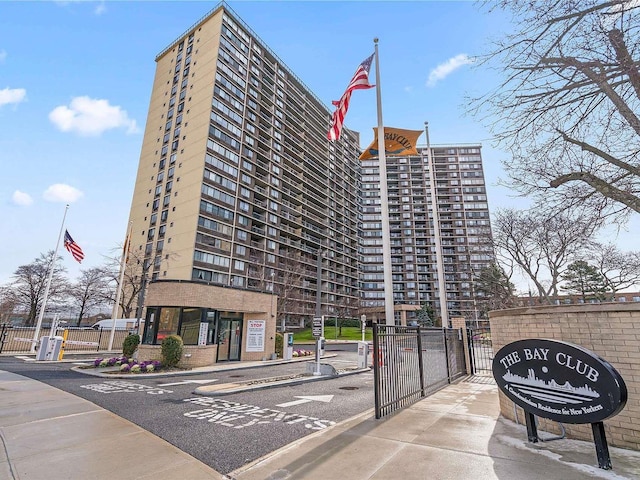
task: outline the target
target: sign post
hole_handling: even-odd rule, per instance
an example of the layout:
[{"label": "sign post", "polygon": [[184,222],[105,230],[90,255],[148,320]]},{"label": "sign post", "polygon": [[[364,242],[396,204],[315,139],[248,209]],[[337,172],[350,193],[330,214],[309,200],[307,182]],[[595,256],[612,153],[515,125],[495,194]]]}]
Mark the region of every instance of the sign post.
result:
[{"label": "sign post", "polygon": [[620,374],[607,362],[594,353],[577,345],[560,341],[541,339],[526,339],[507,344],[495,354],[492,367],[493,375],[501,392],[525,410],[528,440],[534,443],[538,441],[537,428],[535,424],[535,415],[562,423],[591,424],[599,467],[607,470],[612,468],[604,428],[602,421],[619,413],[627,403],[627,388]]},{"label": "sign post", "polygon": [[318,376],[321,375],[320,362],[321,340],[322,335],[323,331],[323,316],[313,317],[312,333],[316,340],[316,369],[313,373],[314,376]]}]

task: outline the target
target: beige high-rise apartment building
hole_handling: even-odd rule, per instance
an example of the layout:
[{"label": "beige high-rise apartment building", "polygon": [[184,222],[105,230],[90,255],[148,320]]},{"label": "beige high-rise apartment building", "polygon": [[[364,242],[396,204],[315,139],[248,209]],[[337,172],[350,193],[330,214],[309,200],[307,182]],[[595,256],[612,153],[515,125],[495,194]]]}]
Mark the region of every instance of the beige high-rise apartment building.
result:
[{"label": "beige high-rise apartment building", "polygon": [[[490,233],[490,220],[480,144],[463,145],[431,146],[435,177],[435,186],[431,184],[426,151],[426,147],[419,148],[420,155],[407,157],[387,157],[387,174],[391,253],[394,303],[396,307],[396,323],[410,321],[415,315],[415,310],[428,303],[440,317],[440,302],[435,235],[431,190],[435,187],[439,229],[448,317],[463,317],[471,321],[477,319],[479,313],[475,301],[474,283],[482,270],[489,267],[495,258],[491,244],[487,240]],[[360,250],[360,290],[362,311],[367,313],[369,318],[384,318],[384,288],[380,202],[380,185],[378,158],[362,161],[362,212],[359,232]]]},{"label": "beige high-rise apartment building", "polygon": [[178,333],[199,345],[225,345],[226,353],[216,353],[218,359],[246,359],[247,320],[267,318],[267,337],[273,338],[270,329],[284,325],[298,325],[319,311],[324,315],[356,316],[358,307],[357,240],[357,206],[359,135],[345,129],[339,142],[327,141],[330,111],[258,36],[222,3],[156,56],[156,69],[130,215],[132,234],[128,268],[137,270],[138,278],[147,280],[144,344],[157,345],[167,334]]}]

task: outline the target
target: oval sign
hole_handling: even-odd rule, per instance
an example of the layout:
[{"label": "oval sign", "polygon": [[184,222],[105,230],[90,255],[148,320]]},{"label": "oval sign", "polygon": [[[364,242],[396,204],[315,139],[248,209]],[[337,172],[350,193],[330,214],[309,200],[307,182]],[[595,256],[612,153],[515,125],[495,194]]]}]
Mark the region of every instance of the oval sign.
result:
[{"label": "oval sign", "polygon": [[617,371],[606,361],[594,353],[579,346],[565,342],[545,339],[526,339],[507,344],[495,354],[492,365],[493,375],[499,387],[506,396],[527,411],[535,415],[563,423],[596,423],[619,413],[625,406],[627,399],[627,390],[624,381]]}]

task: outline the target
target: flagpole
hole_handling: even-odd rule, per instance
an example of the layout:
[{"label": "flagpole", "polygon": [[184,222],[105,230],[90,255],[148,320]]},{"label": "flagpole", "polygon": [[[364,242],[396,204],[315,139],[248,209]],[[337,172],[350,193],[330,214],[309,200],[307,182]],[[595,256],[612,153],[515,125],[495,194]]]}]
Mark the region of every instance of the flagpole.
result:
[{"label": "flagpole", "polygon": [[448,309],[447,302],[444,264],[442,254],[440,225],[439,216],[437,205],[437,200],[435,167],[431,155],[430,140],[428,126],[428,122],[425,121],[425,130],[427,146],[427,166],[429,171],[430,183],[430,195],[432,210],[433,228],[435,244],[436,254],[437,280],[438,284],[440,309],[442,323],[442,327],[449,327],[449,322]]},{"label": "flagpole", "polygon": [[120,263],[120,271],[119,280],[118,280],[116,297],[114,306],[112,310],[112,326],[108,346],[108,351],[112,350],[115,334],[116,320],[118,313],[120,300],[123,287],[123,281],[126,265],[126,259],[128,251],[130,247],[132,226],[132,222],[130,220]]},{"label": "flagpole", "polygon": [[48,276],[43,297],[41,308],[38,317],[30,352],[33,353],[35,352],[41,327],[45,311],[51,284],[59,247],[60,239],[61,239],[67,212],[70,204],[66,204],[61,226],[54,253],[50,264]]},{"label": "flagpole", "polygon": [[378,46],[378,38],[374,38],[375,50],[376,76],[377,115],[378,127],[378,150],[380,181],[381,216],[382,224],[383,256],[384,287],[385,299],[385,325],[395,325],[393,289],[390,238],[390,227],[388,205],[388,192],[385,148],[384,129],[382,115],[381,89]]}]

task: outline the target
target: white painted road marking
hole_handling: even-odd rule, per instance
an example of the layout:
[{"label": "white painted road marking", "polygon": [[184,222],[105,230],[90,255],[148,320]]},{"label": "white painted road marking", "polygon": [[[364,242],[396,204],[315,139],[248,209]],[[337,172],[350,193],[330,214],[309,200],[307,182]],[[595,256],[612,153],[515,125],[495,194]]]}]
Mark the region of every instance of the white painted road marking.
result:
[{"label": "white painted road marking", "polygon": [[113,380],[96,384],[82,385],[80,387],[96,392],[108,394],[109,393],[124,393],[143,392],[148,394],[159,395],[167,393],[173,393],[173,391],[124,381],[118,380]]},{"label": "white painted road marking", "polygon": [[208,380],[188,380],[177,382],[172,383],[158,384],[158,386],[172,386],[186,384],[192,383],[199,384],[204,384],[214,382],[219,380],[216,379],[212,379]]},{"label": "white painted road marking", "polygon": [[331,401],[334,395],[323,395],[321,396],[295,396],[300,400],[296,400],[276,405],[278,407],[283,407],[283,408],[296,405],[307,403],[313,401],[318,401],[322,402],[327,403]]},{"label": "white painted road marking", "polygon": [[186,417],[236,429],[241,429],[257,425],[272,424],[278,423],[286,425],[302,424],[306,428],[312,430],[320,430],[335,425],[334,421],[320,419],[316,417],[289,413],[277,410],[268,409],[253,405],[242,404],[221,399],[206,397],[184,399],[184,401],[204,408],[184,413]]}]

